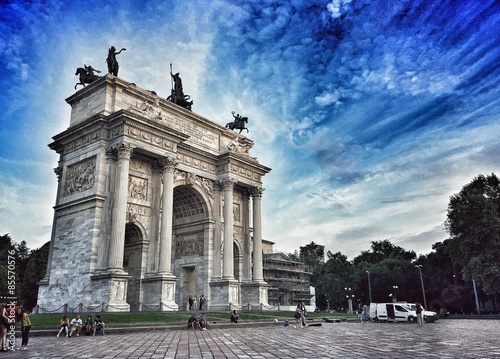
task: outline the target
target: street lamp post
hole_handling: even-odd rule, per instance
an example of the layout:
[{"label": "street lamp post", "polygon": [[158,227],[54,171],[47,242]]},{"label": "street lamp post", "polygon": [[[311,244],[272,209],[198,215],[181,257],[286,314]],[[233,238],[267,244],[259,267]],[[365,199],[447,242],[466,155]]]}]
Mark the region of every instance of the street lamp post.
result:
[{"label": "street lamp post", "polygon": [[415,267],[419,269],[420,276],[421,282],[422,291],[424,303],[424,308],[427,309],[426,299],[424,285],[422,271],[422,265],[415,265]]},{"label": "street lamp post", "polygon": [[352,289],[350,288],[345,287],[346,292],[348,293],[346,296],[346,297],[348,300],[348,312],[349,314],[353,314],[353,301],[354,295],[350,293],[352,293]]},{"label": "street lamp post", "polygon": [[368,282],[369,292],[369,296],[370,304],[372,303],[372,299],[371,286],[370,277],[370,273],[371,272],[367,271],[366,272],[368,276]]},{"label": "street lamp post", "polygon": [[393,294],[394,292],[392,299],[393,299],[393,303],[396,303],[397,301],[397,295],[398,287],[397,285],[393,285]]}]

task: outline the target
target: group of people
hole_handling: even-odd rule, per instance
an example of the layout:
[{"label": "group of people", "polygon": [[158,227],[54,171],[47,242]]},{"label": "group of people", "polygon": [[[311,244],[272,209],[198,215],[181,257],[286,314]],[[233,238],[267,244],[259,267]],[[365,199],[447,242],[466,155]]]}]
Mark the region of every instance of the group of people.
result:
[{"label": "group of people", "polygon": [[27,311],[22,307],[17,306],[17,304],[9,305],[6,303],[0,303],[1,311],[1,319],[0,323],[1,333],[1,347],[0,351],[15,350],[15,342],[12,341],[13,339],[8,340],[7,336],[8,332],[14,332],[16,327],[17,322],[21,322],[21,328],[22,340],[20,350],[26,350],[29,338],[29,333],[31,326],[31,322]]},{"label": "group of people", "polygon": [[306,319],[307,315],[307,311],[303,301],[300,301],[297,305],[294,315],[295,320],[294,327],[295,329],[300,322],[300,327],[303,328],[307,327]]},{"label": "group of people", "polygon": [[[197,306],[197,296],[195,293],[194,296],[192,295],[189,296],[188,301],[188,310],[196,310]],[[205,296],[202,294],[199,298],[199,309],[200,311],[205,310],[205,306],[206,300]]]},{"label": "group of people", "polygon": [[[72,337],[75,333],[78,337],[83,327],[83,322],[79,314],[69,322],[68,315],[64,315],[60,322],[60,328],[57,337],[58,337],[64,332],[66,337]],[[101,319],[100,315],[96,315],[95,320],[93,320],[92,315],[88,315],[85,324],[85,335],[95,335],[97,330],[102,330],[103,335],[105,335],[105,324]]]},{"label": "group of people", "polygon": [[188,329],[192,329],[194,330],[198,329],[202,331],[205,331],[209,325],[208,321],[207,321],[203,312],[202,312],[200,316],[197,318],[195,314],[192,314],[188,321],[187,325]]},{"label": "group of people", "polygon": [[[198,317],[197,318],[195,314],[192,314],[187,323],[187,328],[195,330],[196,329],[203,330],[201,331],[206,330],[209,325],[209,323],[206,319],[205,314],[202,312],[200,316]],[[236,310],[233,310],[230,317],[231,323],[237,323],[239,319],[239,315]]]}]

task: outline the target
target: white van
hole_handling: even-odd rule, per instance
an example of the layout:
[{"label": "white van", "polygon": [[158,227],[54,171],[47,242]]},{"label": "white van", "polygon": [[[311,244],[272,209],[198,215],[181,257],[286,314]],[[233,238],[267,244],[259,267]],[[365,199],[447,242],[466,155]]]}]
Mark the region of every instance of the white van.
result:
[{"label": "white van", "polygon": [[[370,319],[376,322],[408,322],[412,323],[416,322],[416,306],[412,303],[371,303],[370,308]],[[428,311],[424,310],[423,315],[425,321],[431,323],[437,320],[438,316],[436,312]]]},{"label": "white van", "polygon": [[376,322],[407,322],[414,323],[416,320],[416,312],[409,307],[404,306],[403,304],[397,303],[372,303],[370,306],[370,319]]}]

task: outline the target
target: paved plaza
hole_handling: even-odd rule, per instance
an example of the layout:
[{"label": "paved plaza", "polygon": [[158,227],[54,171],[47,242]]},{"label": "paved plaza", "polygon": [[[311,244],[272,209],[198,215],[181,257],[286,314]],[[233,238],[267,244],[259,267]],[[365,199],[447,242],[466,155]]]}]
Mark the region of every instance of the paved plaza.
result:
[{"label": "paved plaza", "polygon": [[303,328],[284,327],[281,323],[274,325],[255,327],[245,327],[244,323],[239,323],[230,328],[212,329],[207,331],[179,330],[161,330],[135,333],[98,335],[94,337],[83,336],[70,338],[51,336],[30,338],[28,349],[23,351],[0,353],[0,358],[39,358],[43,359],[90,358],[180,358],[367,358],[500,358],[500,320],[448,320],[444,319],[421,327],[415,324],[397,323],[324,323],[320,326],[314,326]]}]

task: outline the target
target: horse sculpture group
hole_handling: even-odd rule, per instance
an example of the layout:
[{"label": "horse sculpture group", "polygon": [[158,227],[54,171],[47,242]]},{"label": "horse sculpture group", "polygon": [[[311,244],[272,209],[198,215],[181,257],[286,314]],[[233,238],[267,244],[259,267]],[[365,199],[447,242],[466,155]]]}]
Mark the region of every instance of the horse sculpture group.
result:
[{"label": "horse sculpture group", "polygon": [[236,116],[234,111],[232,111],[232,114],[234,118],[234,121],[227,123],[225,127],[230,129],[231,130],[235,130],[240,129],[239,133],[241,134],[242,130],[245,129],[247,130],[247,134],[249,132],[248,128],[245,127],[245,123],[248,123],[248,117],[243,117],[238,114],[236,114]]},{"label": "horse sculpture group", "polygon": [[79,83],[76,83],[74,88],[76,89],[78,85],[83,85],[81,86],[85,87],[85,84],[89,84],[95,81],[101,77],[97,75],[94,75],[94,71],[98,73],[101,71],[93,69],[90,65],[88,66],[84,65],[84,69],[80,67],[76,69],[76,71],[75,75],[79,75]]}]

